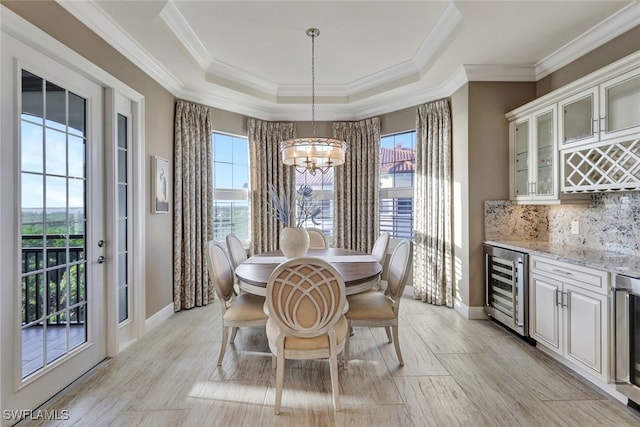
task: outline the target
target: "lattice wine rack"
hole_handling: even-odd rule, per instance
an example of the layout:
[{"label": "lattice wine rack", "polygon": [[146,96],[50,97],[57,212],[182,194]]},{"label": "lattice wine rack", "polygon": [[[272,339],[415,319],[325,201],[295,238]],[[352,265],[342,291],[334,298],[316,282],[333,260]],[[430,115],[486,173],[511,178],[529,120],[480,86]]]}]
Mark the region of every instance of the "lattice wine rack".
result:
[{"label": "lattice wine rack", "polygon": [[565,150],[561,151],[563,170],[563,179],[561,191],[566,192],[605,191],[636,190],[640,188],[640,139],[615,143],[607,143],[576,150]]}]

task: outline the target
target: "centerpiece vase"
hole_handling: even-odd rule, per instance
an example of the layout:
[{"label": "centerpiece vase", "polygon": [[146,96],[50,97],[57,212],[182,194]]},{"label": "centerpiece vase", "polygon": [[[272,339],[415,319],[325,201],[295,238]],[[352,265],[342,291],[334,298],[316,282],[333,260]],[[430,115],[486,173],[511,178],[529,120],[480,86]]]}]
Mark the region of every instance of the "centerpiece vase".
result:
[{"label": "centerpiece vase", "polygon": [[286,258],[292,258],[304,256],[307,252],[309,248],[309,237],[306,229],[301,227],[286,227],[280,232],[279,241],[280,248]]}]

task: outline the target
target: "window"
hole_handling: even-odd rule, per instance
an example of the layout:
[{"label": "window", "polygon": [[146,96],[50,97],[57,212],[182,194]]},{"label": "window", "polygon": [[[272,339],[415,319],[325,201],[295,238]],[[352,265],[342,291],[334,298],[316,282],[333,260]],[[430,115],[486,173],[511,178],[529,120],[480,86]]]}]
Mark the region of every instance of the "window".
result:
[{"label": "window", "polygon": [[380,198],[380,232],[390,232],[391,237],[412,239],[413,235],[413,191],[415,163],[415,147],[416,131],[411,131],[381,137],[380,156],[380,179],[381,183]]},{"label": "window", "polygon": [[309,185],[313,190],[315,203],[322,208],[321,214],[316,219],[319,224],[314,224],[310,219],[303,224],[303,227],[312,228],[310,227],[321,229],[324,234],[329,237],[333,236],[333,192],[334,172],[334,168],[330,168],[325,174],[318,173],[312,176],[312,173],[296,171],[296,189],[303,185]]},{"label": "window", "polygon": [[212,137],[213,165],[213,228],[214,240],[225,241],[226,235],[232,232],[236,234],[243,243],[248,247],[250,239],[250,220],[248,196],[249,179],[248,138],[213,132]]}]

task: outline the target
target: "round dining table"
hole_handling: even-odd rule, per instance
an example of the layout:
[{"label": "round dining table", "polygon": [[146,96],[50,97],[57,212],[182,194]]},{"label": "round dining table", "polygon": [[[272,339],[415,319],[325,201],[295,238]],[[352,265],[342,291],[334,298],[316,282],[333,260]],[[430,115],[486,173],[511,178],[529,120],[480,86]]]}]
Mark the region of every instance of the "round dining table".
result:
[{"label": "round dining table", "polygon": [[[382,270],[381,264],[368,253],[346,249],[332,248],[325,249],[310,249],[305,256],[318,257],[332,264],[343,276],[345,283],[346,294],[350,295],[362,292],[374,287],[379,281]],[[279,251],[268,252],[252,256],[237,266],[235,270],[235,274],[239,280],[239,285],[241,289],[249,293],[265,296],[267,283],[271,274],[279,264],[285,261],[286,257]]]}]

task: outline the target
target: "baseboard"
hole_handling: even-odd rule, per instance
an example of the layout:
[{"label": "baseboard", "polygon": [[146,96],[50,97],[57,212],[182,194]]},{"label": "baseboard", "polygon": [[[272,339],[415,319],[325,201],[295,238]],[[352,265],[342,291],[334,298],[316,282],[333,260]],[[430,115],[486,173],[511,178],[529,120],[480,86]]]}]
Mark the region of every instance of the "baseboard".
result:
[{"label": "baseboard", "polygon": [[601,391],[607,394],[614,399],[627,406],[629,399],[624,395],[618,391],[617,391],[614,384],[606,383],[601,379],[594,376],[580,367],[574,364],[570,361],[547,348],[542,344],[538,343],[535,348],[544,353],[554,360],[570,369],[582,378]]},{"label": "baseboard", "polygon": [[488,317],[484,311],[483,307],[470,307],[460,301],[456,299],[454,302],[454,310],[460,314],[463,318],[470,320],[488,320]]},{"label": "baseboard", "polygon": [[175,304],[171,303],[160,310],[154,314],[145,321],[145,333],[148,332],[158,326],[171,317],[174,313],[174,305]]}]

